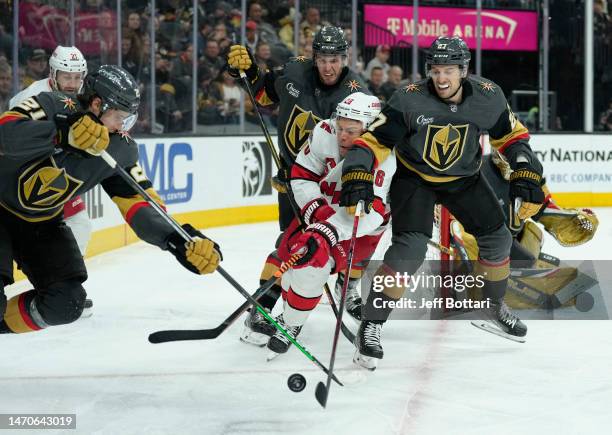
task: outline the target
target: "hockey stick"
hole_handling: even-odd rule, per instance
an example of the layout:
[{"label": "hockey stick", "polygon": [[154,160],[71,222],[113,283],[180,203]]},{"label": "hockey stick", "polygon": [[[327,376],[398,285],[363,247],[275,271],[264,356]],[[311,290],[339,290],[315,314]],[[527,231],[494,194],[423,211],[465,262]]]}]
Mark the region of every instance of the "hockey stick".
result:
[{"label": "hockey stick", "polygon": [[[256,112],[259,123],[274,161],[278,170],[282,169],[282,163],[279,155],[275,147],[270,134],[267,128],[260,112],[250,84],[245,72],[240,69],[240,76],[253,106],[253,110]],[[300,209],[294,199],[290,183],[286,183],[286,193],[290,203],[294,215],[300,224],[303,224],[303,220],[300,211]],[[338,309],[332,295],[328,284],[324,283],[324,290],[334,313],[335,317],[338,318]],[[355,335],[342,323],[341,328],[343,334],[351,343],[354,341]],[[348,281],[348,276],[344,279]]]},{"label": "hockey stick", "polygon": [[349,248],[346,274],[346,278],[343,283],[340,301],[339,312],[334,333],[332,348],[329,366],[329,371],[326,384],[322,382],[318,382],[315,392],[315,396],[320,405],[325,409],[327,402],[331,385],[331,380],[336,357],[336,353],[340,329],[342,322],[346,297],[346,293],[353,261],[353,256],[356,243],[358,226],[360,217],[363,210],[363,201],[359,201],[356,207],[352,232]]},{"label": "hockey stick", "polygon": [[[236,320],[246,311],[251,304],[249,301],[246,301],[224,320],[221,324],[214,328],[209,329],[189,330],[163,330],[155,332],[149,335],[149,342],[156,344],[167,342],[189,340],[200,340],[215,339],[220,335]],[[252,295],[253,299],[257,300],[266,293],[275,282],[276,278],[274,277],[270,279]]]},{"label": "hockey stick", "polygon": [[[217,327],[209,329],[187,330],[164,330],[155,332],[149,335],[149,341],[156,344],[166,342],[188,340],[198,340],[215,339],[220,335],[251,306],[250,302],[246,301],[232,313],[220,324]],[[276,275],[267,281],[251,295],[254,299],[259,300],[273,285],[278,277]],[[281,266],[281,270],[286,271],[296,260],[291,259],[289,263],[285,263]],[[278,274],[280,276],[280,269]]]},{"label": "hockey stick", "polygon": [[[131,177],[122,167],[117,164],[116,160],[105,151],[101,152],[100,156],[111,168],[115,169],[120,176],[143,197],[152,208],[176,231],[180,234],[187,243],[193,241],[192,236],[153,199],[138,182]],[[289,335],[259,303],[226,271],[219,265],[216,270],[222,275],[224,279],[260,311],[260,313],[291,341],[303,354],[322,370],[327,374],[328,370],[318,359],[308,352],[305,348]],[[334,375],[334,380],[340,385],[344,385],[337,379]]]}]

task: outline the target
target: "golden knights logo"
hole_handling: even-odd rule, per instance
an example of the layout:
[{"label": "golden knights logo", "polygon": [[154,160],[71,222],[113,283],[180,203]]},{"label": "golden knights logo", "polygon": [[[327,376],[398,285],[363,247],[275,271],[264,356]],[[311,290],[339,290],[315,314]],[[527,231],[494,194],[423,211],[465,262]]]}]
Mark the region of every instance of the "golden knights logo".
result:
[{"label": "golden knights logo", "polygon": [[435,170],[440,171],[445,171],[455,164],[461,157],[464,150],[464,146],[468,132],[469,124],[459,125],[454,125],[450,124],[443,126],[429,124],[427,132],[423,156],[424,161]]},{"label": "golden knights logo", "polygon": [[292,155],[296,156],[302,147],[306,142],[312,130],[321,119],[310,111],[306,111],[297,105],[294,105],[293,109],[288,119],[284,133],[284,141]]},{"label": "golden knights logo", "polygon": [[18,198],[22,207],[29,210],[40,211],[51,210],[65,203],[76,191],[83,183],[83,182],[67,174],[64,168],[59,169],[52,157],[47,157],[25,169],[18,180]]}]

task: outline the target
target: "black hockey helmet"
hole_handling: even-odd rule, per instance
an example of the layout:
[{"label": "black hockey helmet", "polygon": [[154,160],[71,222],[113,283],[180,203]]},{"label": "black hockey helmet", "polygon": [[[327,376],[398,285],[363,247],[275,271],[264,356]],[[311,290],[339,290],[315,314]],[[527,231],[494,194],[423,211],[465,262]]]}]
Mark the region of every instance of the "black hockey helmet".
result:
[{"label": "black hockey helmet", "polygon": [[103,65],[98,68],[86,76],[82,93],[83,99],[90,103],[92,97],[96,96],[102,99],[102,105],[101,109],[102,113],[110,109],[118,109],[133,114],[137,112],[140,102],[140,93],[138,85],[132,75],[124,69],[115,65]]},{"label": "black hockey helmet", "polygon": [[464,70],[464,73],[467,73],[467,69],[471,58],[471,54],[467,45],[462,38],[456,36],[450,37],[440,36],[432,43],[429,50],[426,55],[426,72],[428,72],[431,65],[457,65]]},{"label": "black hockey helmet", "polygon": [[341,55],[347,56],[348,51],[348,43],[345,38],[343,30],[339,27],[331,26],[324,26],[315,34],[312,45],[313,49],[313,54]]}]

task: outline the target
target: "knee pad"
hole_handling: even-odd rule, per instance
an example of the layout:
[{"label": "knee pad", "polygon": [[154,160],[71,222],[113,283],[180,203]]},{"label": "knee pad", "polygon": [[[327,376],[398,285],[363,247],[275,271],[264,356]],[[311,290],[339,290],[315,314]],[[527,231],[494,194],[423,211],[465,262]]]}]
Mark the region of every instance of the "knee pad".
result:
[{"label": "knee pad", "polygon": [[510,251],[512,244],[512,236],[506,225],[502,225],[495,230],[476,238],[479,249],[479,257],[490,262],[499,262],[509,257]]},{"label": "knee pad", "polygon": [[78,319],[81,315],[83,310],[86,297],[86,292],[79,281],[73,280],[50,284],[46,289],[39,292],[35,299],[35,307],[38,312],[47,325],[58,325],[71,323]]},{"label": "knee pad", "polygon": [[415,273],[422,264],[426,256],[427,250],[427,243],[429,239],[426,234],[418,232],[402,232],[393,234],[391,244],[387,250],[384,257],[384,263],[397,272],[406,272],[410,274]]}]

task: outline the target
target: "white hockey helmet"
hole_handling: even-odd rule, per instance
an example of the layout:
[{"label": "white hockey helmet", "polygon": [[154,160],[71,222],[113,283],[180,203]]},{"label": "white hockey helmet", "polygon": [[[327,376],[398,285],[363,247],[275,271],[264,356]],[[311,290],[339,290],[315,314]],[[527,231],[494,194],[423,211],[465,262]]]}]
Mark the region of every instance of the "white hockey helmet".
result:
[{"label": "white hockey helmet", "polygon": [[357,92],[351,94],[346,97],[337,105],[335,115],[336,118],[341,117],[361,121],[365,130],[372,123],[381,111],[381,102],[376,96],[368,95],[361,92]]},{"label": "white hockey helmet", "polygon": [[83,80],[87,73],[87,63],[83,55],[79,49],[73,46],[66,47],[59,45],[53,52],[49,60],[50,72],[52,83],[52,87],[57,91],[57,71],[72,72],[82,73],[82,78]]}]

